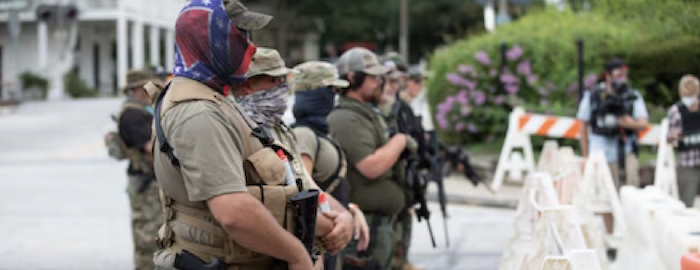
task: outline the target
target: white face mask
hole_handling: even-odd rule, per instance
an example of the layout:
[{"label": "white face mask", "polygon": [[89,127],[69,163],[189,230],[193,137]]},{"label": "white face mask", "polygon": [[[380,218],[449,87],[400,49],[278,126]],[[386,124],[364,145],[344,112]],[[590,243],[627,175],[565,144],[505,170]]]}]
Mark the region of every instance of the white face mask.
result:
[{"label": "white face mask", "polygon": [[695,97],[681,97],[681,101],[686,107],[690,107],[694,105],[694,104],[697,100],[697,98]]}]

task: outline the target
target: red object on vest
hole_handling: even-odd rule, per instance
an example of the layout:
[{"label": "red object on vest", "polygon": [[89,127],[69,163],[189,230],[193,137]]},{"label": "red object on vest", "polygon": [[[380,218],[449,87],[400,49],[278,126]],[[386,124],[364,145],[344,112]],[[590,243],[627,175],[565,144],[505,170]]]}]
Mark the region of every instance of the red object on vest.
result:
[{"label": "red object on vest", "polygon": [[698,253],[688,253],[684,255],[683,255],[681,259],[681,270],[700,270],[700,254]]}]

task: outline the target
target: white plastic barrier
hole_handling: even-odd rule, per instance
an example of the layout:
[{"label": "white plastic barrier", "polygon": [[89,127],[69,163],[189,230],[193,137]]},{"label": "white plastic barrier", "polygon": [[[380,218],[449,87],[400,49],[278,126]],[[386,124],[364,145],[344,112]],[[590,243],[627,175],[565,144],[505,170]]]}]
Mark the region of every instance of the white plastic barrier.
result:
[{"label": "white plastic barrier", "polygon": [[[511,112],[509,117],[508,128],[505,141],[499,157],[498,163],[492,184],[492,190],[498,190],[505,180],[507,174],[511,180],[519,182],[523,180],[523,173],[531,173],[535,171],[535,164],[533,150],[530,135],[542,136],[552,138],[579,139],[581,135],[582,123],[578,120],[574,118],[532,114],[527,114],[523,108],[517,107]],[[640,144],[654,146],[660,145],[666,141],[665,136],[662,137],[662,127],[659,125],[650,125],[646,129],[641,131],[637,134]],[[517,149],[521,149],[523,153],[513,151]]]},{"label": "white plastic barrier", "polygon": [[562,205],[558,206],[541,208],[541,218],[538,222],[534,234],[535,240],[525,259],[522,270],[537,270],[541,269],[547,256],[554,255],[569,257],[573,252],[586,250],[593,254],[591,263],[596,265],[596,269],[601,269],[595,251],[587,249],[586,245],[580,225],[580,222],[573,207],[569,205]]},{"label": "white plastic barrier", "polygon": [[658,148],[654,181],[654,186],[669,194],[674,198],[679,199],[677,180],[675,157],[673,146],[669,144],[667,140],[666,140],[669,128],[669,123],[668,119],[664,119],[661,124],[660,140]]},{"label": "white plastic barrier", "polygon": [[557,141],[551,140],[547,140],[544,144],[537,165],[536,170],[540,172],[548,172],[553,175],[557,168],[557,160],[559,148]]},{"label": "white plastic barrier", "polygon": [[[517,211],[515,223],[515,235],[511,238],[509,247],[504,253],[499,269],[504,270],[520,269],[537,270],[541,269],[545,256],[552,255],[569,256],[569,252],[587,250],[587,242],[581,227],[582,220],[573,206],[569,205],[559,205],[553,182],[548,173],[538,172],[532,174],[526,179],[525,186]],[[593,254],[593,262],[599,268],[579,268],[582,269],[601,269],[598,256],[594,250],[587,251]]]},{"label": "white plastic barrier", "polygon": [[700,248],[700,209],[688,209],[658,212],[654,216],[653,227],[656,247],[659,252],[659,256],[666,269],[671,270],[680,270],[680,260],[683,255],[692,252],[697,252]]},{"label": "white plastic barrier", "polygon": [[[523,178],[523,173],[530,173],[534,172],[535,168],[533,149],[529,135],[520,128],[520,119],[525,116],[525,111],[517,106],[509,116],[509,121],[508,128],[504,145],[500,153],[497,167],[492,184],[492,190],[498,190],[502,184],[507,173],[513,181],[521,181]],[[516,149],[521,149],[523,154],[513,151]]]},{"label": "white plastic barrier", "polygon": [[607,160],[602,152],[597,151],[590,154],[585,166],[582,183],[579,187],[582,200],[580,203],[588,203],[586,209],[596,214],[612,213],[614,218],[614,233],[606,238],[608,246],[616,247],[626,231],[626,222],[623,217],[621,204]]},{"label": "white plastic barrier", "polygon": [[596,259],[596,254],[591,250],[576,250],[569,252],[568,256],[546,256],[541,269],[544,270],[600,270],[601,268],[595,263]]},{"label": "white plastic barrier", "polygon": [[[514,234],[509,241],[508,249],[504,253],[499,268],[501,270],[521,269],[526,255],[531,249],[537,237],[534,234],[536,226],[540,219],[540,214],[531,201],[533,192],[544,188],[550,190],[541,193],[538,199],[541,198],[537,205],[547,207],[554,207],[558,205],[555,192],[553,189],[551,177],[548,173],[535,173],[530,175],[526,178],[524,188],[517,207],[514,225]],[[549,194],[548,198],[544,196]]]},{"label": "white plastic barrier", "polygon": [[562,147],[558,149],[556,156],[556,161],[555,165],[558,169],[558,173],[554,178],[554,185],[557,192],[560,204],[573,204],[573,196],[583,176],[582,163],[582,158],[576,156],[572,147]]},{"label": "white plastic barrier", "polygon": [[[622,199],[623,211],[625,219],[629,221],[628,226],[627,234],[623,237],[621,245],[618,250],[618,258],[616,262],[617,269],[660,270],[667,270],[666,266],[662,264],[658,248],[656,243],[656,239],[662,236],[654,234],[654,220],[660,213],[678,210],[683,210],[685,207],[681,202],[671,197],[663,191],[651,186],[641,189],[629,186],[623,186],[620,191]],[[678,258],[678,264],[680,264],[680,255]]]}]

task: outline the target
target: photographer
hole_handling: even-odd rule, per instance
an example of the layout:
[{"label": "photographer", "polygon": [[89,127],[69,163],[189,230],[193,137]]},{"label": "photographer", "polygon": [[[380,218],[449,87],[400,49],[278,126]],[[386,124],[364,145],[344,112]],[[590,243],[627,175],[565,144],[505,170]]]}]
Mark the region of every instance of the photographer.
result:
[{"label": "photographer", "polygon": [[[638,91],[628,86],[627,69],[623,61],[616,58],[606,63],[603,87],[590,90],[585,93],[579,107],[577,118],[583,122],[581,142],[582,156],[587,157],[592,151],[601,151],[605,154],[615,181],[616,189],[625,184],[639,186],[639,168],[636,154],[637,142],[637,132],[646,128],[648,124],[648,113],[643,98]],[[621,180],[620,175],[626,176]]]},{"label": "photographer", "polygon": [[[604,83],[599,87],[586,92],[582,98],[577,116],[583,123],[581,130],[582,134],[580,141],[583,157],[588,157],[589,153],[602,150],[609,165],[617,190],[624,184],[638,186],[640,181],[638,160],[635,151],[637,147],[637,131],[644,129],[647,125],[648,112],[641,94],[628,86],[627,69],[623,61],[617,58],[605,63]],[[613,233],[613,215],[607,212],[603,216],[607,233]]]}]

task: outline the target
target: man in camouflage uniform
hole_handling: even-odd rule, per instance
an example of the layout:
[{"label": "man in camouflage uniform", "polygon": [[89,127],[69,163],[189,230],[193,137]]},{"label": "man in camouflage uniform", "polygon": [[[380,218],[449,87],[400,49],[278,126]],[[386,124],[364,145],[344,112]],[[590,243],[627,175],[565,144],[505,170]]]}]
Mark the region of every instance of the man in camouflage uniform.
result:
[{"label": "man in camouflage uniform", "polygon": [[134,255],[135,269],[154,269],[153,259],[153,254],[157,249],[155,241],[157,232],[162,223],[162,218],[158,185],[155,184],[153,170],[151,147],[151,136],[153,113],[150,99],[144,88],[145,83],[158,80],[150,70],[134,70],[127,74],[128,85],[124,90],[128,97],[123,106],[118,123],[119,134],[126,147],[126,155],[130,162],[127,172],[128,180],[127,192],[129,196],[134,246]]}]

